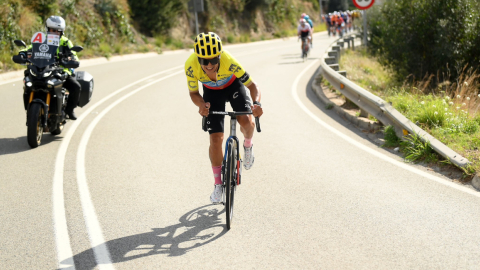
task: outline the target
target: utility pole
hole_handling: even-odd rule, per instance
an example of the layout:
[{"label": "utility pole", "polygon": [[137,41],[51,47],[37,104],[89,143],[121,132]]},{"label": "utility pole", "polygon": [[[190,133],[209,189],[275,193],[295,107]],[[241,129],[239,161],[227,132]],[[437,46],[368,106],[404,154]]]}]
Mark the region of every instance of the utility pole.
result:
[{"label": "utility pole", "polygon": [[322,15],[323,13],[323,8],[322,3],[323,5],[323,0],[319,0],[320,10],[320,16],[321,22],[324,22]]},{"label": "utility pole", "polygon": [[204,4],[203,0],[190,0],[188,3],[188,8],[189,12],[193,12],[195,13],[195,17],[196,35],[200,34],[199,33],[198,18],[198,12],[203,12],[204,10]]},{"label": "utility pole", "polygon": [[366,47],[367,45],[367,14],[366,10],[363,10],[363,29],[364,33],[363,42]]}]

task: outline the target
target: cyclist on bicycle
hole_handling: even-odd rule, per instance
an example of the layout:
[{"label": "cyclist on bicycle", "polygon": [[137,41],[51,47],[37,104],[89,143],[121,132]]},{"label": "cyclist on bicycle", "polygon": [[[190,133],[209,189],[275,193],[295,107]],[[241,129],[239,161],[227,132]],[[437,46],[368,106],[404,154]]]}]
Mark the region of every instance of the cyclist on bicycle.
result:
[{"label": "cyclist on bicycle", "polygon": [[[303,19],[305,19],[305,21],[309,24],[311,28],[311,32],[313,33],[313,23],[309,16],[307,15],[305,15]],[[313,37],[311,34],[310,38],[310,42],[312,49],[313,47]]]},{"label": "cyclist on bicycle", "polygon": [[302,56],[303,58],[303,53],[304,43],[305,39],[311,40],[311,36],[312,30],[310,26],[306,21],[305,19],[300,19],[300,23],[298,27],[298,37],[301,38],[302,42],[301,48],[302,52],[301,58]]},{"label": "cyclist on bicycle", "polygon": [[[209,111],[225,111],[226,102],[229,101],[234,111],[252,111],[254,117],[260,117],[263,113],[260,102],[261,94],[256,84],[238,61],[227,51],[223,49],[220,37],[212,32],[198,34],[194,42],[194,53],[186,60],[185,67],[187,82],[191,99],[195,105],[199,107],[199,115],[208,116],[207,123],[207,128],[210,135],[210,141],[209,154],[215,181],[214,191],[210,197],[212,203],[221,203],[223,193],[221,175],[221,169],[223,157],[222,148],[224,136],[224,115],[209,115]],[[237,120],[241,127],[241,131],[244,136],[244,168],[247,170],[251,168],[254,162],[253,145],[252,141],[255,125],[252,115],[237,116]],[[198,80],[203,84],[203,97],[199,92]]]}]

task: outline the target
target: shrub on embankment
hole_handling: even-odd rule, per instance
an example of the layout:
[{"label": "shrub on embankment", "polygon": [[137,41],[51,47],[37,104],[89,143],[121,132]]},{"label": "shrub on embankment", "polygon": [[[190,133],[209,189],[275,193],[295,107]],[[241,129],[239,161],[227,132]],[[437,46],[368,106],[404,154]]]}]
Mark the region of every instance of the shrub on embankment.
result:
[{"label": "shrub on embankment", "polygon": [[429,83],[434,87],[443,82],[455,82],[466,69],[478,70],[480,66],[480,5],[478,0],[387,0],[383,6],[372,8],[368,15],[369,21],[369,33],[371,40],[368,47],[372,53],[378,56],[382,63],[394,69],[396,77],[402,81],[408,77],[412,80],[418,80],[433,75]]}]

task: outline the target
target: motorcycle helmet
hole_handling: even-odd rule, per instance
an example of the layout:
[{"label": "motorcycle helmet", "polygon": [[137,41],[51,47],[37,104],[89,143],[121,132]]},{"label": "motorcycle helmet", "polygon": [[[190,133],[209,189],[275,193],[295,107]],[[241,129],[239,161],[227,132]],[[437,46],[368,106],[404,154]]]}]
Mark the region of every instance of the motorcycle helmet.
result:
[{"label": "motorcycle helmet", "polygon": [[197,57],[204,58],[211,58],[219,56],[222,52],[222,42],[220,38],[216,33],[212,32],[206,33],[201,33],[195,38],[194,45],[194,50]]},{"label": "motorcycle helmet", "polygon": [[55,29],[59,31],[63,34],[64,30],[65,32],[66,25],[65,21],[62,17],[58,16],[51,16],[46,20],[45,24],[46,30],[48,33],[48,29]]}]

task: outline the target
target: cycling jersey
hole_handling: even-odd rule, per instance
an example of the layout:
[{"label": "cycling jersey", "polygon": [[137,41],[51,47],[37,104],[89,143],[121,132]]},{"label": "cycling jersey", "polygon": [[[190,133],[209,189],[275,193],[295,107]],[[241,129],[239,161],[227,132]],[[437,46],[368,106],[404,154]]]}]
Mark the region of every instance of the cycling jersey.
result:
[{"label": "cycling jersey", "polygon": [[307,23],[306,22],[302,28],[302,26],[300,23],[298,26],[298,35],[300,35],[302,33],[307,33],[311,32],[312,29],[311,28],[309,24]]},{"label": "cycling jersey", "polygon": [[217,73],[217,81],[212,81],[204,71],[201,66],[195,53],[193,53],[187,60],[185,64],[185,75],[186,73],[188,87],[191,92],[199,91],[198,80],[202,83],[204,87],[215,90],[222,90],[230,85],[238,78],[240,82],[247,86],[252,82],[252,78],[249,75],[234,57],[227,51],[225,49],[220,56],[220,60]]}]

